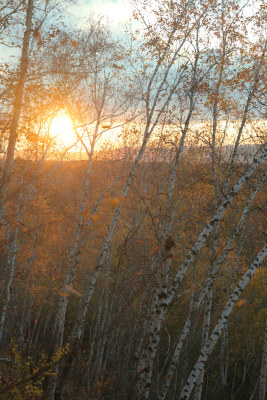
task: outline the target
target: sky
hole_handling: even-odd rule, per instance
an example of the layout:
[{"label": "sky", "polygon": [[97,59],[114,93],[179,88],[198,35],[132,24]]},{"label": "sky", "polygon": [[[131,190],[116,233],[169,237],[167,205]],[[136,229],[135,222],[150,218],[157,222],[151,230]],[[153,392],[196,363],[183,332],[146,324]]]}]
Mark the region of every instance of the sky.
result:
[{"label": "sky", "polygon": [[73,22],[78,25],[82,25],[83,21],[91,15],[93,14],[103,16],[108,19],[108,23],[113,31],[118,32],[120,31],[131,17],[131,8],[127,0],[78,0],[74,4],[68,7],[68,11]]},{"label": "sky", "polygon": [[[77,0],[71,5],[65,8],[72,25],[77,28],[82,28],[86,21],[91,16],[103,16],[107,22],[107,24],[113,33],[120,34],[124,30],[126,23],[130,20],[132,13],[130,5],[128,0]],[[19,53],[18,49],[11,48],[0,45],[0,62],[5,62],[10,56],[15,55],[15,56]]]}]

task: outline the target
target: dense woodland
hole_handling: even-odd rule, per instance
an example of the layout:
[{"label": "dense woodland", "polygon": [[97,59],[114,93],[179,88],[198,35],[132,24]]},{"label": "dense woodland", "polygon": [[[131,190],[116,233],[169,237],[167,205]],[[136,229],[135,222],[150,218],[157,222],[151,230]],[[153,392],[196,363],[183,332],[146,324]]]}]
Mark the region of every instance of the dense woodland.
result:
[{"label": "dense woodland", "polygon": [[[45,399],[52,400],[166,400],[265,400],[267,355],[266,260],[266,167],[267,145],[266,116],[266,5],[264,1],[216,0],[134,0],[130,5],[134,17],[120,35],[110,30],[107,19],[93,15],[75,28],[68,20],[69,2],[49,0],[5,0],[0,6],[0,113],[0,399],[29,400]],[[63,135],[67,120],[71,123],[72,136]],[[53,121],[58,121],[57,130],[53,127]]]}]

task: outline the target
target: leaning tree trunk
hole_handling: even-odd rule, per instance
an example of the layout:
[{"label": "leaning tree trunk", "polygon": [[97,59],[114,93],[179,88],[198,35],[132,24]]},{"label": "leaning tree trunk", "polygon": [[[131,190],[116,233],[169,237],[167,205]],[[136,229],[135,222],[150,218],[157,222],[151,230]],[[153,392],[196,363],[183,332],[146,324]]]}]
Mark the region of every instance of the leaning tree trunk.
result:
[{"label": "leaning tree trunk", "polygon": [[15,148],[18,134],[17,130],[22,108],[23,95],[26,77],[28,69],[29,61],[29,49],[32,27],[33,4],[33,0],[28,0],[26,19],[26,28],[24,34],[20,67],[19,77],[15,93],[15,97],[13,107],[13,111],[11,121],[9,139],[6,159],[3,174],[1,181],[0,188],[0,222],[1,224],[4,214],[4,207],[8,192],[12,170]]},{"label": "leaning tree trunk", "polygon": [[190,374],[186,384],[183,389],[179,399],[182,400],[187,400],[189,399],[193,389],[201,372],[205,367],[207,361],[219,339],[224,329],[226,323],[232,311],[234,306],[242,293],[250,281],[253,277],[255,273],[260,266],[264,259],[267,254],[267,243],[258,255],[253,262],[247,271],[239,282],[236,288],[230,297],[224,308],[218,321],[213,331],[207,344],[204,349],[202,349],[201,353],[193,369]]},{"label": "leaning tree trunk", "polygon": [[[167,310],[171,303],[177,291],[178,286],[183,280],[188,269],[197,256],[204,244],[206,243],[209,236],[217,226],[234,198],[240,190],[244,183],[248,181],[259,165],[266,158],[267,152],[267,146],[253,162],[249,169],[247,171],[238,181],[229,192],[228,195],[219,208],[217,212],[200,234],[195,244],[185,259],[176,275],[172,284],[168,290],[164,284],[157,294],[158,301],[155,302],[156,306],[152,321],[146,349],[142,354],[138,370],[139,375],[138,379],[137,390],[138,393],[137,398],[141,400],[148,398],[150,389],[153,364],[152,361],[155,356],[159,342],[159,333],[165,318]],[[172,258],[168,258],[168,262],[171,262]]]},{"label": "leaning tree trunk", "polygon": [[[211,315],[213,296],[213,279],[211,279],[209,286],[207,290],[205,308],[202,338],[201,349],[205,347],[208,341],[210,326]],[[211,253],[210,256],[210,272],[214,271],[216,264],[216,252],[218,240],[219,230],[219,224],[217,223],[213,232]],[[204,368],[198,378],[196,387],[194,395],[194,400],[201,400],[202,391],[204,378]]]},{"label": "leaning tree trunk", "polygon": [[[81,340],[83,333],[86,315],[91,299],[93,295],[98,276],[104,264],[110,245],[116,225],[120,216],[122,204],[120,204],[115,211],[103,244],[102,249],[100,253],[98,261],[96,265],[92,274],[85,298],[84,304],[79,314],[77,323],[75,331],[75,338],[79,341]],[[127,195],[135,175],[136,170],[146,149],[147,143],[151,133],[147,127],[144,135],[144,139],[142,145],[133,165],[131,170],[128,176],[122,193],[122,197],[126,198]]]},{"label": "leaning tree trunk", "polygon": [[168,299],[167,288],[167,280],[169,269],[173,256],[173,246],[170,248],[165,248],[164,252],[161,256],[163,260],[160,267],[161,271],[161,283],[159,288],[155,290],[154,301],[147,340],[147,344],[140,358],[140,361],[138,367],[138,371],[137,393],[136,398],[141,400],[148,399],[150,390],[154,361],[160,340],[160,332],[163,321],[164,320],[167,308],[167,304],[166,299]]},{"label": "leaning tree trunk", "polygon": [[178,341],[175,348],[171,362],[166,375],[165,381],[160,394],[159,399],[160,400],[165,400],[168,391],[178,366],[180,358],[180,354],[183,346],[185,342],[188,337],[191,324],[192,315],[190,313],[187,319]]},{"label": "leaning tree trunk", "polygon": [[9,255],[8,258],[9,276],[6,287],[6,297],[1,316],[0,325],[0,343],[3,339],[4,335],[4,328],[6,320],[8,307],[11,297],[11,287],[13,283],[14,276],[16,268],[16,263],[18,248],[18,239],[19,225],[22,219],[23,211],[22,203],[23,199],[23,183],[24,181],[22,176],[20,187],[20,192],[18,202],[16,218],[16,225],[14,230],[13,235],[12,241],[8,247],[8,251]]},{"label": "leaning tree trunk", "polygon": [[[207,344],[208,340],[210,325],[211,313],[213,294],[213,288],[211,285],[208,290],[207,295],[205,307],[205,312],[204,316],[203,329],[202,340],[201,349],[205,348],[206,344]],[[204,369],[202,369],[197,380],[196,387],[194,395],[194,400],[201,400],[201,396],[202,392],[204,377]]]},{"label": "leaning tree trunk", "polygon": [[189,267],[195,259],[197,255],[203,246],[206,242],[210,234],[214,229],[217,223],[221,220],[231,203],[234,198],[241,189],[245,182],[249,180],[259,165],[266,159],[267,153],[267,146],[265,146],[261,153],[254,159],[252,164],[245,174],[241,176],[241,177],[238,181],[232,188],[215,215],[208,223],[200,234],[195,244],[187,256],[176,275],[172,284],[168,292],[169,296],[168,302],[170,303],[174,297],[176,293],[179,283],[181,283]]}]

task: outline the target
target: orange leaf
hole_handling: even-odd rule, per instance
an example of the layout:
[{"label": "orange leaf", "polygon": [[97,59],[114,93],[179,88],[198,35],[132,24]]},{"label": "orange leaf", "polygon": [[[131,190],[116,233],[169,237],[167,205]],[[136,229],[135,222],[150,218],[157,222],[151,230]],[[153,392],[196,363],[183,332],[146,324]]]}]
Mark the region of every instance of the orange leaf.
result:
[{"label": "orange leaf", "polygon": [[240,299],[240,300],[236,305],[237,307],[241,307],[242,306],[247,302],[246,299]]},{"label": "orange leaf", "polygon": [[76,48],[78,47],[78,43],[74,40],[71,40],[72,45]]},{"label": "orange leaf", "polygon": [[117,198],[111,198],[109,199],[109,203],[111,206],[115,206],[115,207],[119,205],[120,204],[120,200]]}]

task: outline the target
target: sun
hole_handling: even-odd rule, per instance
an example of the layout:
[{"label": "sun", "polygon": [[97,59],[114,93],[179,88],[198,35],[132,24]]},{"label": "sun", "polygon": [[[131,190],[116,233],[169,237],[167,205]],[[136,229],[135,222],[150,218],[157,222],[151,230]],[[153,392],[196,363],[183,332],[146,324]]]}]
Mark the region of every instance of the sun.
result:
[{"label": "sun", "polygon": [[77,139],[74,128],[73,127],[73,123],[69,115],[65,113],[61,112],[60,111],[52,120],[50,126],[50,135],[58,141],[65,145],[69,146],[70,145],[75,143]]}]

